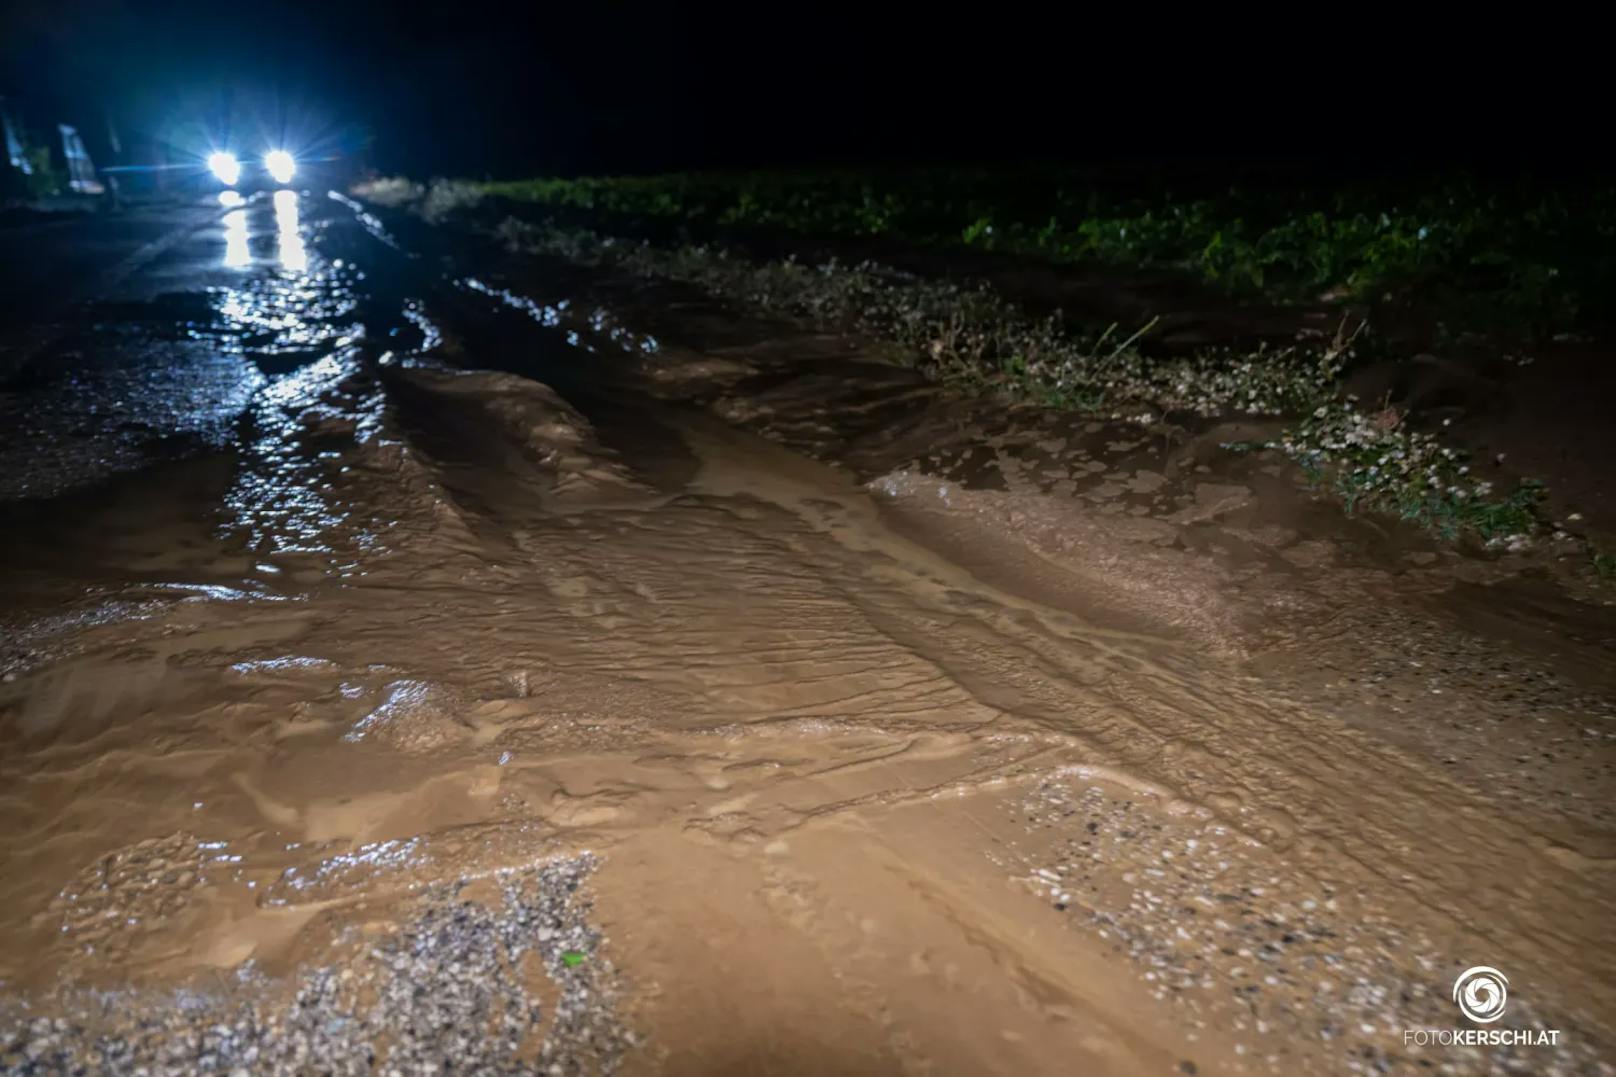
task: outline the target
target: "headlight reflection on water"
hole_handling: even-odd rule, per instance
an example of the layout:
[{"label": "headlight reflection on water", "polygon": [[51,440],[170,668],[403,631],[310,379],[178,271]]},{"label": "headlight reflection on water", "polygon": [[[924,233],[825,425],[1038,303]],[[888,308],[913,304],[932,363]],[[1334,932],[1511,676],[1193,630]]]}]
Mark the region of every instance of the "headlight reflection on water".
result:
[{"label": "headlight reflection on water", "polygon": [[300,231],[299,194],[291,190],[276,191],[273,200],[277,229],[279,262],[283,269],[299,273],[306,272],[308,265],[307,251]]},{"label": "headlight reflection on water", "polygon": [[225,245],[224,266],[231,268],[245,268],[251,264],[247,210],[242,208],[230,211],[223,217]]},{"label": "headlight reflection on water", "polygon": [[[305,274],[309,267],[309,255],[301,227],[300,194],[291,190],[279,190],[273,196],[278,265],[281,269],[294,274]],[[262,213],[262,208],[251,209],[238,194],[232,201],[221,197],[222,204],[240,207],[232,209],[223,216],[225,248],[223,259],[224,266],[237,269],[249,267],[253,261],[250,244],[252,236],[249,213]]]}]

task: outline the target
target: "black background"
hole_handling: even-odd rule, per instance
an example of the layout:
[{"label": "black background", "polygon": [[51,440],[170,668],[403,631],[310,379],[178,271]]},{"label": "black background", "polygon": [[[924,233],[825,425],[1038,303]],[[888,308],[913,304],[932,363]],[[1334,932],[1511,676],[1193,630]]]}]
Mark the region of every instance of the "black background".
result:
[{"label": "black background", "polygon": [[144,134],[176,144],[261,138],[357,156],[382,171],[475,176],[842,164],[928,164],[1017,161],[1142,162],[1148,167],[1304,170],[1349,175],[1462,167],[1555,174],[1603,170],[1608,154],[1611,101],[1594,28],[1519,12],[1493,25],[1478,10],[1414,25],[1412,12],[1311,6],[1248,13],[1237,26],[1223,10],[1186,14],[1171,8],[987,5],[693,7],[591,3],[564,5],[48,2],[25,0],[5,6],[0,89],[35,117],[69,117],[100,139],[98,117],[110,115],[125,138]]}]

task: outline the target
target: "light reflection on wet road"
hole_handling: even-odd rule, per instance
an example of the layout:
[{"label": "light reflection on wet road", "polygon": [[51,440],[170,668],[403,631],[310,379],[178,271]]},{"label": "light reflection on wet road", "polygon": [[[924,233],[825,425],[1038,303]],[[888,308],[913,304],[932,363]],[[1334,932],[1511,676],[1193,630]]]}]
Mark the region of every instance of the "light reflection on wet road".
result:
[{"label": "light reflection on wet road", "polygon": [[223,219],[224,227],[224,258],[223,262],[226,267],[244,269],[251,265],[252,259],[249,248],[248,211],[244,209],[235,209],[226,213]]},{"label": "light reflection on wet road", "polygon": [[269,381],[328,355],[363,332],[354,321],[353,270],[311,252],[307,236],[326,219],[308,220],[303,211],[306,194],[284,190],[256,194],[220,211],[213,225],[191,232],[141,276],[162,282],[162,292],[137,298],[105,297],[90,304],[0,396],[0,499],[49,497],[157,459],[226,447],[251,398]]},{"label": "light reflection on wet road", "polygon": [[302,273],[308,269],[308,256],[300,222],[298,192],[290,190],[275,191],[274,200],[279,265],[282,270],[293,273]]},{"label": "light reflection on wet road", "polygon": [[[270,264],[287,274],[302,274],[309,270],[308,254],[300,214],[301,192],[282,188],[269,197],[273,213],[273,229],[265,228],[264,205],[265,195],[261,193],[245,200],[235,191],[236,200],[225,204],[229,208],[222,218],[224,246],[222,262],[226,268],[246,269]],[[264,236],[273,235],[275,242],[272,252],[265,247]]]}]

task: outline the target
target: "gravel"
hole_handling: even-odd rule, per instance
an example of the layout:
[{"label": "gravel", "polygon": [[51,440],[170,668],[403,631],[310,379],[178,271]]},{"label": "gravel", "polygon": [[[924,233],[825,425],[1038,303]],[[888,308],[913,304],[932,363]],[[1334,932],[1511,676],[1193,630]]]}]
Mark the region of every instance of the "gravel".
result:
[{"label": "gravel", "polygon": [[53,1007],[50,1017],[17,1003],[0,1016],[0,1072],[11,1074],[122,1072],[150,1074],[237,1073],[425,1074],[457,1069],[482,1073],[612,1073],[634,1039],[616,1018],[617,975],[600,951],[603,936],[586,920],[590,907],[582,887],[598,860],[585,854],[493,876],[504,902],[498,907],[467,897],[467,881],[428,887],[411,900],[408,914],[394,931],[357,942],[356,952],[339,964],[298,971],[289,994],[249,964],[239,972],[235,989],[213,992],[179,991],[164,995],[78,992]]}]

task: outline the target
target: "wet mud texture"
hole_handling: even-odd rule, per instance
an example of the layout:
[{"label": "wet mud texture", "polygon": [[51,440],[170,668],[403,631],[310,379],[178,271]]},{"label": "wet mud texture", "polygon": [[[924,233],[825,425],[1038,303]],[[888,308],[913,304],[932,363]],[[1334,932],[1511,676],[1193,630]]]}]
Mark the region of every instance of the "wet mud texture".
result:
[{"label": "wet mud texture", "polygon": [[[1162,432],[954,397],[846,341],[745,317],[676,288],[425,249],[349,204],[306,191],[297,202],[262,198],[179,244],[75,320],[5,390],[5,549],[0,858],[0,1063],[17,1072],[421,1069],[436,1061],[493,1071],[989,1073],[1609,1072],[1613,880],[1611,608],[1496,561],[1476,561],[1309,501],[1279,468],[1214,451],[1230,429]],[[1505,1027],[1561,1029],[1559,1048],[1405,1048],[1403,1029],[1465,1027],[1449,993],[1457,972],[1480,963],[1510,975]]]}]

